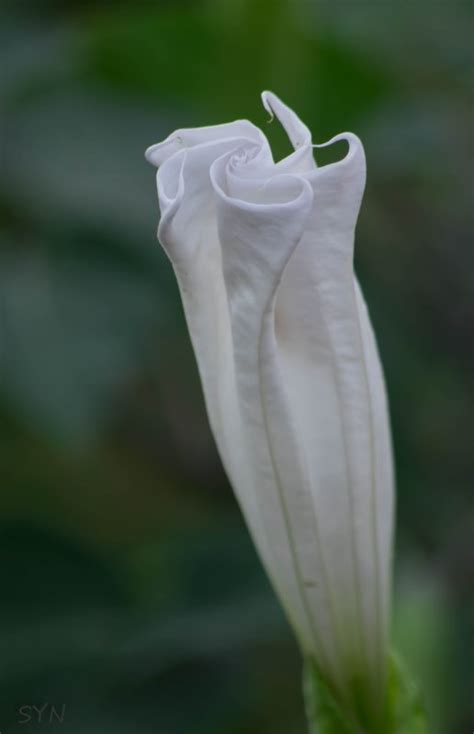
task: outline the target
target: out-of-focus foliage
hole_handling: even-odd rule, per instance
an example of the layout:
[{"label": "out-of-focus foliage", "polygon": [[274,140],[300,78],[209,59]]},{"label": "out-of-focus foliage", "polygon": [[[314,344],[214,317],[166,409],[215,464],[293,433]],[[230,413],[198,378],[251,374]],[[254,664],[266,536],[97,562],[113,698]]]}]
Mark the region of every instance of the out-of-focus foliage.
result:
[{"label": "out-of-focus foliage", "polygon": [[0,10],[0,429],[1,519],[0,732],[23,731],[18,710],[22,705],[67,704],[63,731],[73,734],[299,734],[305,730],[297,649],[262,572],[217,457],[206,420],[194,362],[171,269],[155,240],[157,210],[152,171],[143,160],[143,149],[178,127],[249,117],[265,129],[280,156],[289,148],[276,124],[268,125],[257,95],[270,87],[303,116],[319,142],[347,128],[364,140],[368,159],[368,185],[358,232],[356,263],[376,328],[390,392],[398,475],[398,529],[395,637],[403,655],[424,685],[432,734],[462,733],[473,729],[470,640],[474,615],[472,545],[473,412],[474,252],[469,158],[472,153],[472,3],[443,0],[390,3],[383,0],[229,0],[140,2],[4,0]]}]

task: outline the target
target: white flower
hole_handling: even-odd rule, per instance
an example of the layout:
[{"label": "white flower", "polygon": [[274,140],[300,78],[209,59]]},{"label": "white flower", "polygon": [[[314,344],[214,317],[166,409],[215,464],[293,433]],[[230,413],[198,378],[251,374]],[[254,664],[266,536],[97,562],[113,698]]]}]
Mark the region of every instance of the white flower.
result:
[{"label": "white flower", "polygon": [[348,152],[341,161],[317,168],[309,129],[274,94],[262,94],[265,109],[279,118],[296,150],[275,164],[266,136],[248,121],[178,131],[146,151],[147,159],[159,167],[157,178],[161,219],[157,234],[175,269],[199,369],[211,426],[225,467],[262,560],[306,655],[313,657],[326,679],[347,699],[356,700],[362,688],[374,701],[383,694],[386,673],[393,507],[393,482],[389,424],[382,371],[365,303],[353,271],[354,231],[365,184],[365,158],[360,140],[349,132],[334,137],[329,143],[347,140]]}]

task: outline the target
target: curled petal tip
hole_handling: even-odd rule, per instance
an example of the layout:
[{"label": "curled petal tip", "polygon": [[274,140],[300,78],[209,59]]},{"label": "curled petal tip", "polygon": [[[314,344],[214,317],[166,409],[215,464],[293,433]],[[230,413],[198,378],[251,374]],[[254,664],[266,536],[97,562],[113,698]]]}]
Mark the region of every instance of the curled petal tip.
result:
[{"label": "curled petal tip", "polygon": [[319,144],[313,144],[311,148],[319,149],[329,147],[334,144],[339,142],[343,142],[347,143],[348,147],[347,151],[343,157],[318,169],[318,172],[323,172],[327,173],[337,171],[341,172],[349,169],[358,170],[364,180],[366,164],[364,148],[362,143],[358,136],[350,132],[345,132],[336,135],[327,141]]},{"label": "curled petal tip", "polygon": [[265,109],[269,114],[269,122],[272,122],[275,116],[274,111],[272,107],[272,101],[278,99],[275,94],[268,90],[266,90],[261,93],[261,97],[263,105]]},{"label": "curled petal tip", "polygon": [[271,117],[272,121],[275,115],[279,120],[286,132],[292,144],[295,149],[307,145],[311,144],[311,134],[308,128],[302,122],[292,109],[285,105],[277,95],[267,90],[262,92],[261,96],[264,107]]},{"label": "curled petal tip", "polygon": [[146,160],[151,164],[156,166],[159,165],[159,155],[158,151],[162,144],[155,144],[148,147],[145,151],[144,155]]},{"label": "curled petal tip", "polygon": [[346,141],[349,145],[349,150],[354,150],[358,147],[362,147],[362,144],[358,136],[351,132],[343,132],[334,136],[329,140],[319,144],[313,144],[313,147],[318,148],[322,148],[327,147],[337,142],[342,141]]},{"label": "curled petal tip", "polygon": [[153,145],[147,148],[145,152],[145,157],[148,162],[158,167],[173,154],[182,148],[182,142],[179,136],[175,135],[168,138],[164,141]]}]

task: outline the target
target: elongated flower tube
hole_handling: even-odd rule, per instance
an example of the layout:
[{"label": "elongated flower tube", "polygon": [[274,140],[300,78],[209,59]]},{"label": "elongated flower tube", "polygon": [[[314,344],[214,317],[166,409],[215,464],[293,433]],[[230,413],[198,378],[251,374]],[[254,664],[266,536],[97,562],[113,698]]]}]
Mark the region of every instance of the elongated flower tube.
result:
[{"label": "elongated flower tube", "polygon": [[318,168],[309,130],[272,92],[262,93],[264,108],[281,121],[295,150],[291,155],[275,164],[266,136],[248,121],[177,131],[145,152],[148,160],[159,167],[157,179],[161,218],[157,235],[174,267],[197,360],[211,427],[225,468],[261,558],[305,655],[354,721],[376,722],[369,731],[381,731],[388,679],[388,635],[393,509],[393,486],[390,432],[383,376],[369,316],[353,270],[354,232],[365,184],[365,157],[361,141],[352,133],[339,134],[325,145],[342,140],[349,144],[344,159]]}]

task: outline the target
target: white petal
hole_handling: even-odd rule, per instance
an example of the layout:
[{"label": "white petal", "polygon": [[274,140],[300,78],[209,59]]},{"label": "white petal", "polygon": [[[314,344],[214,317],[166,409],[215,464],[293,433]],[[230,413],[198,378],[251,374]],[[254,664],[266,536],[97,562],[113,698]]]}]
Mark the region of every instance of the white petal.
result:
[{"label": "white petal", "polygon": [[[332,139],[346,138],[351,146],[343,161],[320,168],[308,175],[314,194],[314,204],[304,236],[285,270],[277,297],[275,317],[277,341],[297,437],[309,473],[314,508],[320,533],[327,595],[332,611],[333,635],[339,650],[340,667],[347,675],[369,677],[375,687],[383,684],[386,643],[386,597],[389,574],[388,549],[391,543],[391,484],[385,480],[391,473],[391,457],[388,442],[388,421],[378,358],[370,336],[367,317],[361,325],[361,313],[353,273],[353,246],[354,230],[365,181],[365,164],[362,146],[355,136],[349,134]],[[315,607],[316,625],[320,615]]]},{"label": "white petal", "polygon": [[256,500],[252,482],[246,478],[249,468],[247,457],[242,452],[241,428],[234,384],[234,369],[227,299],[222,271],[220,243],[217,234],[215,199],[209,176],[209,168],[214,159],[226,150],[230,150],[243,141],[232,138],[211,142],[174,153],[160,168],[157,175],[160,205],[162,212],[158,233],[160,241],[173,264],[179,285],[185,313],[204,390],[204,395],[211,425],[224,465],[248,520],[252,535],[264,561],[266,556],[258,513],[255,509]]},{"label": "white petal", "polygon": [[[229,157],[222,157],[212,166],[211,175],[218,197],[218,228],[222,249],[223,270],[229,304],[237,394],[249,461],[255,472],[253,486],[258,499],[264,535],[270,552],[267,565],[275,587],[305,649],[320,650],[320,641],[316,639],[304,593],[304,584],[295,546],[295,518],[286,506],[292,487],[281,484],[268,441],[268,428],[262,402],[261,387],[261,354],[264,323],[285,265],[302,236],[312,201],[311,186],[303,179],[285,175],[273,178],[254,201],[233,198],[229,192],[226,177]],[[298,494],[291,502],[300,505],[303,513],[306,496],[295,481]]]}]

